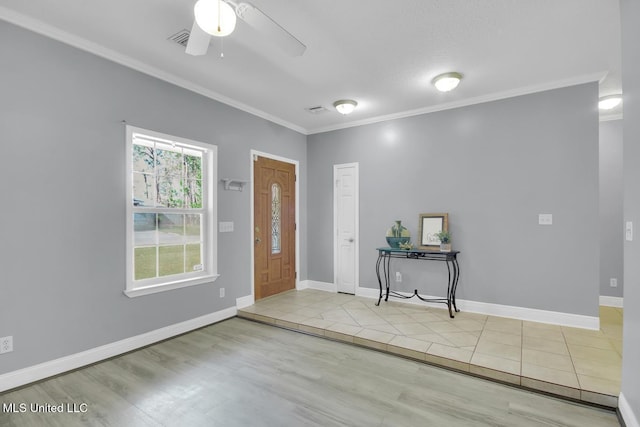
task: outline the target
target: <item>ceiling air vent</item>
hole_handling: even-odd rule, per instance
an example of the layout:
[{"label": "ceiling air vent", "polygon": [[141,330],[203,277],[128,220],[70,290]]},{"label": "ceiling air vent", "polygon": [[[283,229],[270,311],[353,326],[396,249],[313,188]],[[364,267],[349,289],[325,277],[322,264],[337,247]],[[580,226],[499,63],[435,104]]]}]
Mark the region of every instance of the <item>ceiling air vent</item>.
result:
[{"label": "ceiling air vent", "polygon": [[313,107],[305,108],[306,111],[312,114],[320,114],[330,111],[328,110],[322,106],[317,106]]},{"label": "ceiling air vent", "polygon": [[190,33],[191,32],[186,29],[184,29],[170,36],[168,39],[169,40],[186,47],[187,44],[189,39]]}]

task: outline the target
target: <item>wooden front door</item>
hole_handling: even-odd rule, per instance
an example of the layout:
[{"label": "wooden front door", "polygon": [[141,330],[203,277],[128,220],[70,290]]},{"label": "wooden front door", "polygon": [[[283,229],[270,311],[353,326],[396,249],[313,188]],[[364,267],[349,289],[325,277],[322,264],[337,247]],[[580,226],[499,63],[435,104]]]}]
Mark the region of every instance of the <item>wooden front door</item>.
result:
[{"label": "wooden front door", "polygon": [[254,161],[254,266],[255,300],[296,288],[295,287],[296,276],[295,265],[295,231],[296,227],[295,220],[295,165],[259,156],[255,156]]}]

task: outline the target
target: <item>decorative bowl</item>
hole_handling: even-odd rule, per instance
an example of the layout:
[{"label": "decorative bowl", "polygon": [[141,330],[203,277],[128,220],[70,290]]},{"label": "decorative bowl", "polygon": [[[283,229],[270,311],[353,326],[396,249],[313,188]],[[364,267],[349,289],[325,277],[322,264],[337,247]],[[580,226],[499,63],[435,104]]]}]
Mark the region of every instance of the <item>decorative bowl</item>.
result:
[{"label": "decorative bowl", "polygon": [[408,243],[410,241],[410,237],[396,237],[386,236],[386,240],[388,244],[391,248],[399,248],[401,243],[404,244]]}]

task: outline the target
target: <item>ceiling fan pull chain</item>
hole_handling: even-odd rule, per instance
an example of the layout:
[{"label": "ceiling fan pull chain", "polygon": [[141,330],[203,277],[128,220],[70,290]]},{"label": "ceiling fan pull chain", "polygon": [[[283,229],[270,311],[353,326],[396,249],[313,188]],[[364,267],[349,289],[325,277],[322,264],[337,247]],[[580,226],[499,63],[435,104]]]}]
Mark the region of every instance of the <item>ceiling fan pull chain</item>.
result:
[{"label": "ceiling fan pull chain", "polygon": [[223,0],[218,0],[218,33],[221,33],[221,1]]}]

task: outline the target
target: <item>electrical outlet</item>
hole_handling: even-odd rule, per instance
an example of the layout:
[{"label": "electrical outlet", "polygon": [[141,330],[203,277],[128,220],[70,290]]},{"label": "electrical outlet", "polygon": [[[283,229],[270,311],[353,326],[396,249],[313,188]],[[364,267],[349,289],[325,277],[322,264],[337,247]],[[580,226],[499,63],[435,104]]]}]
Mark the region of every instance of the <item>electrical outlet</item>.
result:
[{"label": "electrical outlet", "polygon": [[8,336],[0,338],[0,354],[8,353],[13,351],[13,337],[11,336]]},{"label": "electrical outlet", "polygon": [[396,272],[396,282],[400,283],[401,281],[402,283],[402,276],[401,272]]},{"label": "electrical outlet", "polygon": [[224,298],[225,296],[225,288],[220,288],[219,292],[220,298]]},{"label": "electrical outlet", "polygon": [[617,278],[611,278],[610,281],[610,287],[617,287]]}]

